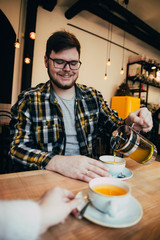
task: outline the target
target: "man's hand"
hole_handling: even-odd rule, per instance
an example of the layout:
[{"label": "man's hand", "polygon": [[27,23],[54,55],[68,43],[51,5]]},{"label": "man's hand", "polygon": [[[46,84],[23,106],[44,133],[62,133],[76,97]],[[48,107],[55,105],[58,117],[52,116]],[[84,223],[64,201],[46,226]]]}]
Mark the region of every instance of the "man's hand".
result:
[{"label": "man's hand", "polygon": [[134,122],[134,124],[133,128],[138,131],[148,132],[152,129],[153,125],[153,122],[151,112],[146,108],[141,108],[129,114],[125,121],[126,125],[132,125]]},{"label": "man's hand", "polygon": [[100,161],[98,161],[88,157],[80,155],[68,156],[57,155],[53,157],[47,165],[46,168],[48,170],[54,171],[60,173],[65,176],[72,178],[77,179],[88,182],[92,179],[98,177],[107,177],[111,176],[108,171],[108,167],[103,163]]}]

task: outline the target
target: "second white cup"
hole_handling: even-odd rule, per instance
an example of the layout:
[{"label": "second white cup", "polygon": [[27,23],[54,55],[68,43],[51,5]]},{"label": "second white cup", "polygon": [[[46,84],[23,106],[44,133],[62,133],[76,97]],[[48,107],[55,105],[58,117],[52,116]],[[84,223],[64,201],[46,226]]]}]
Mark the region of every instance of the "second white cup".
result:
[{"label": "second white cup", "polygon": [[109,169],[109,171],[113,177],[115,177],[121,174],[125,168],[126,164],[126,160],[123,158],[110,155],[102,155],[104,156],[100,156],[99,159],[107,165]]}]

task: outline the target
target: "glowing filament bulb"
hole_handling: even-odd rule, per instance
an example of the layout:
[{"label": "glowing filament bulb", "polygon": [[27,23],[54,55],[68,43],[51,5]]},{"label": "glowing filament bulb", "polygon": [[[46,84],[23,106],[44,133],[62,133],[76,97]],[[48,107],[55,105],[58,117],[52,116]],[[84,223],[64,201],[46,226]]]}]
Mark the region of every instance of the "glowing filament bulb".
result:
[{"label": "glowing filament bulb", "polygon": [[111,64],[110,58],[108,58],[107,62],[107,66],[110,66]]},{"label": "glowing filament bulb", "polygon": [[34,32],[30,32],[30,37],[33,41],[35,39],[36,35],[36,33]]},{"label": "glowing filament bulb", "polygon": [[107,80],[107,74],[105,72],[104,80]]},{"label": "glowing filament bulb", "polygon": [[120,74],[123,75],[124,73],[123,66],[120,71]]},{"label": "glowing filament bulb", "polygon": [[15,43],[14,44],[15,48],[19,49],[20,47],[20,43],[18,39],[17,39]]},{"label": "glowing filament bulb", "polygon": [[30,64],[31,60],[30,58],[26,57],[24,60],[24,61],[26,64]]}]

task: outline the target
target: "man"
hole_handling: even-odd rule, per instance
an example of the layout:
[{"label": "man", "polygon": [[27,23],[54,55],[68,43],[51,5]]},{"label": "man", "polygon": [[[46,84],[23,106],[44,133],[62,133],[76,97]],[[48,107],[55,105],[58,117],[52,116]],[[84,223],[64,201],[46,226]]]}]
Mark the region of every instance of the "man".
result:
[{"label": "man", "polygon": [[[32,169],[45,169],[58,172],[66,176],[88,182],[93,178],[101,176],[109,176],[108,169],[102,162],[95,160],[96,156],[95,149],[97,136],[102,133],[106,136],[110,136],[113,131],[120,125],[124,124],[124,120],[119,117],[115,111],[111,110],[99,91],[76,83],[81,65],[80,58],[80,44],[76,37],[72,34],[65,31],[55,32],[48,40],[46,48],[45,63],[50,79],[46,84],[41,84],[36,87],[23,92],[19,97],[18,101],[12,108],[12,115],[11,128],[14,134],[10,152],[12,159],[22,163]],[[151,130],[152,126],[152,121],[151,114],[145,107],[129,115],[125,121],[127,125],[134,123],[134,128],[138,130],[142,130],[146,132]]]}]

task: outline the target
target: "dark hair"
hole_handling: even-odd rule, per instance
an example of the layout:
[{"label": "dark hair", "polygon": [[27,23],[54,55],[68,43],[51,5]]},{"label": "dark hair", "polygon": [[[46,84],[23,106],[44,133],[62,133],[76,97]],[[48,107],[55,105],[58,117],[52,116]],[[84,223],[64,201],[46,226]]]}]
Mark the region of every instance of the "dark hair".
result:
[{"label": "dark hair", "polygon": [[51,35],[47,41],[46,48],[46,55],[48,58],[50,54],[53,49],[56,53],[62,50],[68,49],[76,47],[76,48],[78,52],[80,57],[80,48],[81,48],[80,44],[78,40],[74,35],[75,34],[70,33],[66,31],[57,31]]}]

